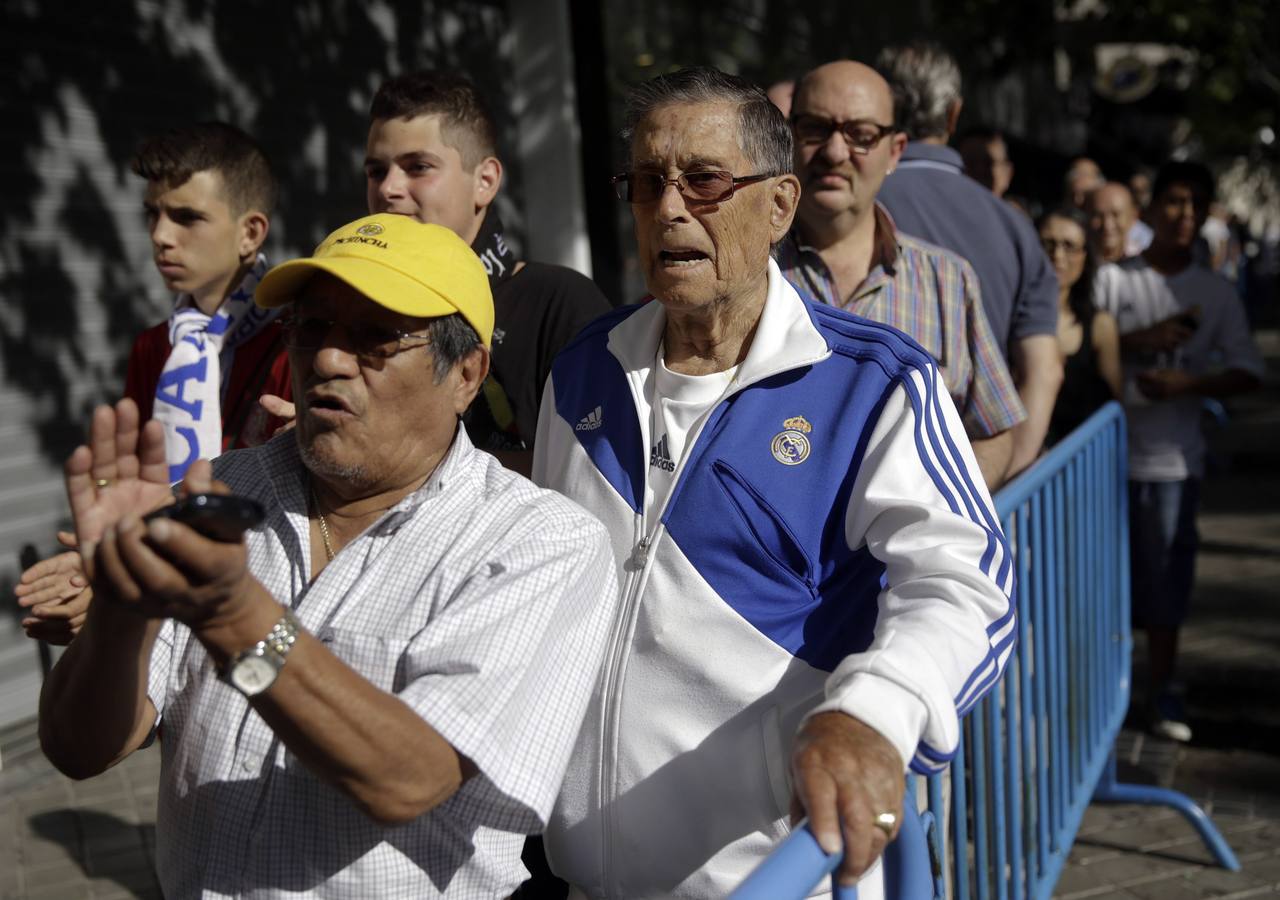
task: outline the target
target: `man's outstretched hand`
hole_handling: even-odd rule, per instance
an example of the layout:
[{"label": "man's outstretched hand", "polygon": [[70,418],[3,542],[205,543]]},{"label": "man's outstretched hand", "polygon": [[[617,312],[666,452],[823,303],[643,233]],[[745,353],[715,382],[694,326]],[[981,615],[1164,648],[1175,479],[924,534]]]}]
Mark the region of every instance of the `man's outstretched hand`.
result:
[{"label": "man's outstretched hand", "polygon": [[[837,880],[843,885],[852,885],[874,863],[900,827],[904,789],[904,764],[899,753],[884,736],[859,720],[842,712],[826,712],[813,716],[800,730],[792,757],[793,780],[792,819],[794,823],[807,814],[811,828],[820,846],[829,854],[845,850]],[[875,825],[877,815],[887,812],[894,814],[895,823],[889,835]]]},{"label": "man's outstretched hand", "polygon": [[88,444],[76,448],[64,465],[66,489],[85,571],[92,578],[94,552],[104,533],[127,515],[139,517],[172,501],[165,455],[163,426],[153,419],[140,429],[138,407],[127,397],[114,407],[103,405],[94,410]]}]

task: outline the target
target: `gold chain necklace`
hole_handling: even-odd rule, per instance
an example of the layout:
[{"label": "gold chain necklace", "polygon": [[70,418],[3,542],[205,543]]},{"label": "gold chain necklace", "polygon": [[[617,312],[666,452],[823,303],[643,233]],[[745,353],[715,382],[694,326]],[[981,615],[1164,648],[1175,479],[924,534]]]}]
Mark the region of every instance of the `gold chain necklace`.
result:
[{"label": "gold chain necklace", "polygon": [[316,512],[325,552],[327,557],[327,561],[332,561],[335,555],[332,545],[328,524],[324,515],[320,508],[320,504],[313,485],[311,493],[312,499]]}]

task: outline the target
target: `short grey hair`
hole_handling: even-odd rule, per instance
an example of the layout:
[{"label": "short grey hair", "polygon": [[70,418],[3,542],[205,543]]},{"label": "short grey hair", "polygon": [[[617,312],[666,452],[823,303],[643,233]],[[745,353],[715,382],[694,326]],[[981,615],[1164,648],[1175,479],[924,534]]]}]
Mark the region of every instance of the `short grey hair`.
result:
[{"label": "short grey hair", "polygon": [[935,43],[917,42],[901,46],[884,48],[878,56],[876,67],[889,83],[893,94],[896,125],[912,140],[948,136],[948,113],[952,103],[961,99],[961,72],[953,57]]},{"label": "short grey hair", "polygon": [[739,146],[755,169],[751,174],[781,175],[793,171],[793,137],[785,118],[760,87],[740,77],[728,74],[712,67],[699,66],[681,69],[673,73],[658,76],[633,88],[628,94],[622,137],[628,148],[637,127],[655,110],[669,105],[729,102],[737,104],[739,112]]},{"label": "short grey hair", "polygon": [[436,384],[441,384],[455,366],[478,347],[482,345],[482,341],[473,327],[458,313],[432,318],[426,328],[433,360],[434,380]]}]

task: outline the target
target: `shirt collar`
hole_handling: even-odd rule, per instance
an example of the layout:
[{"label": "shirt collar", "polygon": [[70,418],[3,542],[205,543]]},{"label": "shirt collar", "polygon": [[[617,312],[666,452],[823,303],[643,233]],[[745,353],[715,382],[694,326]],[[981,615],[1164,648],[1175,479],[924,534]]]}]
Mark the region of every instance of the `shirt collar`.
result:
[{"label": "shirt collar", "polygon": [[[818,362],[828,357],[831,352],[825,339],[814,324],[809,307],[785,278],[776,262],[770,257],[767,268],[767,295],[752,343],[738,371],[735,390],[775,374]],[[641,308],[610,329],[607,347],[626,372],[644,373],[652,368],[657,346],[665,331],[666,315],[662,304],[647,298]]]},{"label": "shirt collar", "polygon": [[948,146],[915,141],[909,141],[899,161],[898,169],[924,167],[952,170],[957,174],[963,174],[963,160],[957,151]]},{"label": "shirt collar", "polygon": [[[449,449],[424,484],[390,508],[366,533],[392,533],[412,517],[424,503],[448,490],[467,469],[477,453],[460,421]],[[261,449],[265,455],[264,466],[282,508],[288,512],[305,518],[308,514],[308,500],[310,489],[309,474],[301,459],[294,431],[290,431],[275,437]]]},{"label": "shirt collar", "polygon": [[[896,234],[896,226],[889,212],[880,202],[876,201],[873,209],[874,221],[874,231],[871,264],[863,284],[859,286],[858,291],[871,280],[878,270],[882,270],[891,278],[895,273],[895,267],[900,251]],[[812,254],[820,258],[819,251],[805,242],[799,228],[796,223],[785,240],[791,245],[785,249],[794,251],[802,257]]]}]

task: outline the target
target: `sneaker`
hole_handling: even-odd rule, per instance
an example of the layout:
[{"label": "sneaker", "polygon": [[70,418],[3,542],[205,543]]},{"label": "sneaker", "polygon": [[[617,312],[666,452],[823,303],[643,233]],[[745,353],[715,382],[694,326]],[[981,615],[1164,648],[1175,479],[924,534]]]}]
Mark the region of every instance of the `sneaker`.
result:
[{"label": "sneaker", "polygon": [[1186,720],[1186,714],[1180,697],[1172,693],[1163,693],[1156,700],[1150,712],[1149,729],[1156,736],[1181,743],[1188,743],[1192,737],[1192,731]]}]

